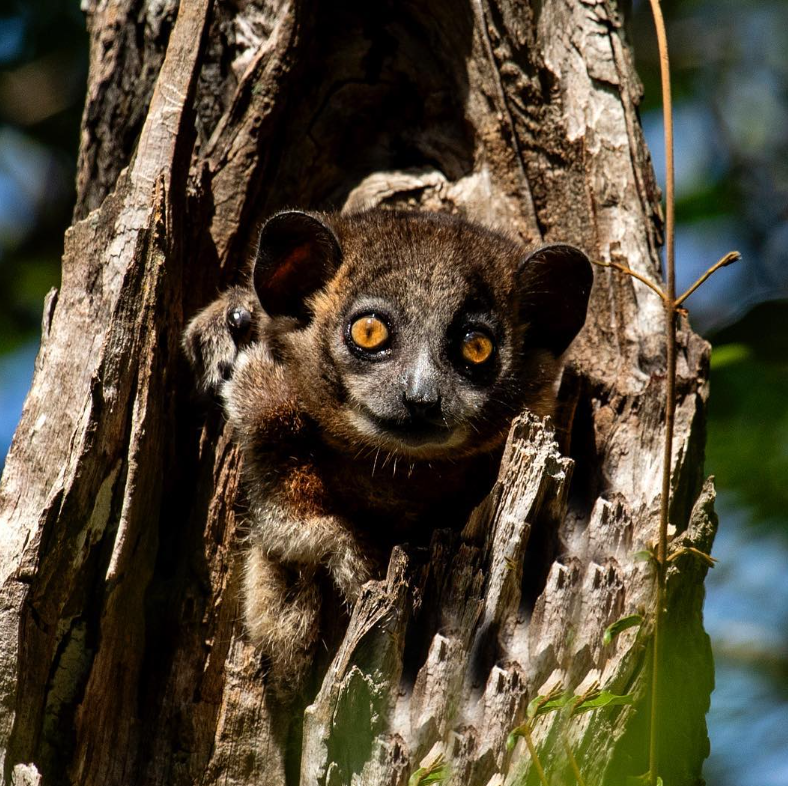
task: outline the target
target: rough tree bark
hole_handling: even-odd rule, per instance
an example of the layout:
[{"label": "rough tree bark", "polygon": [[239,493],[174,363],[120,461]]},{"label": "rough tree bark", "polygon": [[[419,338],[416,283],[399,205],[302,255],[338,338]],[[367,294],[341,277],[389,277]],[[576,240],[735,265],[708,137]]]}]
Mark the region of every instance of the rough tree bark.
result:
[{"label": "rough tree bark", "polygon": [[[661,227],[657,190],[636,113],[640,92],[620,10],[614,0],[452,0],[330,3],[315,0],[83,0],[91,37],[90,81],[83,124],[74,225],[66,234],[62,286],[46,299],[35,377],[0,485],[0,734],[4,783],[85,784],[404,784],[419,765],[446,756],[451,784],[536,783],[524,741],[508,753],[506,734],[522,721],[528,700],[559,679],[569,690],[592,681],[639,697],[635,706],[590,712],[571,724],[570,741],[587,783],[616,783],[647,769],[648,624],[603,646],[602,631],[615,618],[649,608],[653,594],[652,568],[630,556],[656,535],[664,403],[662,308],[639,282],[597,269],[590,316],[562,379],[558,425],[563,457],[549,432],[526,415],[513,426],[498,484],[462,532],[435,532],[430,549],[395,548],[385,581],[369,583],[341,641],[329,647],[304,711],[283,718],[266,692],[258,658],[241,633],[236,601],[237,457],[217,413],[196,408],[178,342],[185,318],[242,275],[261,219],[282,206],[343,207],[383,203],[452,211],[515,231],[528,242],[564,240],[656,280]],[[669,588],[669,633],[663,777],[667,785],[697,783],[708,746],[704,718],[711,686],[709,645],[701,623],[704,567],[684,556],[672,564]],[[713,488],[702,475],[708,347],[684,325],[681,331],[672,521],[683,541],[707,550],[714,535]],[[548,775],[564,779],[560,719],[550,715],[536,725],[536,738]]]}]

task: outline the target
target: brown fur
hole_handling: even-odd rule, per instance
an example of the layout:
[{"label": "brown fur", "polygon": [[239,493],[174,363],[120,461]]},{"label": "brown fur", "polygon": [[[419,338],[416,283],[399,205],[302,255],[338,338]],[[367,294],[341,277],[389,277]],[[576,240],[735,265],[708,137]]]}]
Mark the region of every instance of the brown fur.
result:
[{"label": "brown fur", "polygon": [[[259,303],[251,290],[232,289],[193,320],[183,341],[205,389],[220,389],[227,416],[243,455],[250,528],[245,571],[245,617],[249,635],[272,660],[272,673],[280,684],[297,685],[308,667],[320,613],[317,573],[326,571],[348,605],[355,600],[363,583],[382,569],[381,558],[396,540],[425,538],[435,526],[461,526],[493,482],[501,448],[513,417],[525,407],[541,415],[551,413],[561,354],[583,324],[591,279],[590,266],[582,253],[567,246],[547,247],[531,255],[515,240],[450,216],[376,211],[349,216],[292,212],[275,216],[263,229],[253,283]],[[352,320],[372,312],[388,322],[392,341],[377,354],[364,353],[347,337]],[[481,368],[465,367],[457,352],[458,341],[470,329],[484,330],[496,345],[493,358]],[[233,307],[249,309],[254,325],[245,344],[232,337],[223,314]],[[229,382],[214,369],[233,369]]]}]

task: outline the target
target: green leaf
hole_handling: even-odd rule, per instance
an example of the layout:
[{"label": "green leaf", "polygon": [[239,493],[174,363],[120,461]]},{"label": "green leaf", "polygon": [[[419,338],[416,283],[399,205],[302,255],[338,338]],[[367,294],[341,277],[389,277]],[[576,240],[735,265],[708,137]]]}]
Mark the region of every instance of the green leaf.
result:
[{"label": "green leaf", "polygon": [[427,786],[427,784],[439,783],[445,780],[448,776],[448,766],[441,760],[428,768],[420,768],[411,775],[408,781],[408,786]]},{"label": "green leaf", "polygon": [[633,694],[618,695],[606,690],[599,691],[599,693],[577,705],[573,709],[573,714],[594,710],[604,707],[633,704],[634,698]]},{"label": "green leaf", "polygon": [[633,614],[622,618],[612,623],[605,629],[603,637],[603,645],[609,645],[615,637],[625,630],[633,627],[640,626],[644,620],[641,614]]},{"label": "green leaf", "polygon": [[562,693],[555,696],[538,696],[531,701],[528,705],[526,714],[529,720],[545,714],[559,709],[565,706],[572,698],[568,693]]},{"label": "green leaf", "polygon": [[506,748],[507,752],[511,752],[514,748],[517,742],[518,738],[524,736],[524,725],[521,725],[512,730],[508,736],[506,742]]},{"label": "green leaf", "polygon": [[506,739],[506,750],[510,752],[514,750],[514,746],[517,745],[517,737],[525,737],[529,730],[529,727],[527,723],[521,723],[520,725],[510,731],[509,735]]},{"label": "green leaf", "polygon": [[645,550],[640,550],[633,553],[632,558],[636,561],[647,562],[656,560],[655,556],[649,549],[643,549]]},{"label": "green leaf", "polygon": [[448,767],[443,766],[419,780],[419,786],[426,786],[426,784],[437,783],[443,782],[448,776]]}]

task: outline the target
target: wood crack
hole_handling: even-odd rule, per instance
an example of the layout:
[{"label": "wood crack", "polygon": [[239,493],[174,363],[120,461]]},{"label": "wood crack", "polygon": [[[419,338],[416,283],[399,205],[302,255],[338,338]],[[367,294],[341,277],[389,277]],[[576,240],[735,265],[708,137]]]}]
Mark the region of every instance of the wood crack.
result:
[{"label": "wood crack", "polygon": [[472,0],[478,21],[477,28],[482,38],[487,57],[494,80],[496,91],[500,105],[499,110],[505,117],[521,178],[521,198],[525,215],[533,227],[538,229],[541,238],[544,232],[535,207],[526,170],[525,162],[520,145],[519,138],[509,106],[506,93],[489,34],[487,17],[489,13],[489,5],[485,14],[486,0]]}]

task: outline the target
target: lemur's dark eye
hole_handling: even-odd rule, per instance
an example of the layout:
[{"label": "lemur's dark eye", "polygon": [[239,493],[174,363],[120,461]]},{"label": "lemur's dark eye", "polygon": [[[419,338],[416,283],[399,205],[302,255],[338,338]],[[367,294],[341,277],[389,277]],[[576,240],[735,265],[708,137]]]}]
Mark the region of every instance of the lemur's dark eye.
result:
[{"label": "lemur's dark eye", "polygon": [[252,316],[248,310],[240,306],[229,309],[226,317],[228,326],[235,338],[244,338],[251,328]]},{"label": "lemur's dark eye", "polygon": [[374,315],[368,314],[355,319],[350,326],[349,335],[351,340],[357,347],[370,352],[383,350],[387,345],[390,337],[389,329],[383,321]]},{"label": "lemur's dark eye", "polygon": [[476,366],[486,363],[492,356],[495,348],[493,341],[489,335],[479,330],[469,330],[464,336],[461,343],[461,354],[464,360],[470,364]]}]

